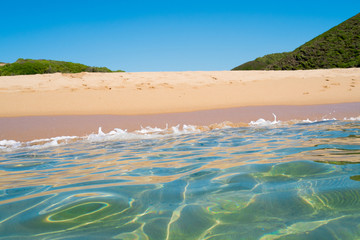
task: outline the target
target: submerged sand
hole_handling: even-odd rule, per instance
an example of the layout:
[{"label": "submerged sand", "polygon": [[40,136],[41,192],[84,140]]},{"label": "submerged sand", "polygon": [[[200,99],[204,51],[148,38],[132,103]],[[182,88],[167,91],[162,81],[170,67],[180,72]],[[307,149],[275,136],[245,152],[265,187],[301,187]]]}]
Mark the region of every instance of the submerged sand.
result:
[{"label": "submerged sand", "polygon": [[273,119],[272,113],[276,113],[283,120],[311,118],[316,119],[337,117],[360,116],[360,67],[352,69],[303,70],[295,71],[223,71],[201,72],[171,72],[103,73],[53,74],[13,76],[0,77],[0,139],[17,139],[26,140],[43,137],[52,137],[62,135],[82,135],[94,132],[101,126],[107,128],[138,129],[142,126],[163,126],[167,123],[171,125],[181,123],[203,125],[224,121],[245,122],[263,117]]}]

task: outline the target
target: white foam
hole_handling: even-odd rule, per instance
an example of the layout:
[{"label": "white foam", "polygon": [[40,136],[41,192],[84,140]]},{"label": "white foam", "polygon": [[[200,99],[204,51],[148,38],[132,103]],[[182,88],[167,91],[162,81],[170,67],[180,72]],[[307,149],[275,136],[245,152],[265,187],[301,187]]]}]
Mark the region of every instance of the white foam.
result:
[{"label": "white foam", "polygon": [[144,134],[137,132],[130,133],[125,130],[121,130],[123,129],[116,128],[108,133],[103,132],[101,127],[100,127],[97,134],[91,134],[83,138],[86,140],[92,142],[112,141],[121,140],[143,139],[145,139],[151,137],[151,134]]},{"label": "white foam", "polygon": [[148,126],[144,128],[142,126],[140,130],[136,130],[135,132],[141,134],[153,134],[160,133],[164,132],[168,130],[168,125],[165,126],[167,127],[163,129],[156,127],[150,127]]},{"label": "white foam", "polygon": [[108,141],[125,140],[148,139],[156,138],[165,136],[176,135],[191,133],[200,132],[195,126],[189,125],[183,125],[182,128],[178,125],[170,128],[169,129],[167,125],[165,128],[151,127],[143,127],[139,130],[133,132],[129,132],[126,130],[116,128],[108,133],[102,132],[101,126],[97,134],[92,134],[88,135],[85,139],[91,142]]},{"label": "white foam", "polygon": [[360,116],[356,117],[352,117],[348,118],[345,117],[344,120],[351,121],[360,121]]},{"label": "white foam", "polygon": [[26,144],[28,148],[36,149],[50,147],[62,145],[67,144],[72,140],[80,138],[77,136],[58,136],[60,137],[56,137],[45,139],[38,139],[27,142],[27,144]]},{"label": "white foam", "polygon": [[0,150],[5,151],[11,151],[17,149],[40,149],[44,148],[57,146],[67,144],[71,141],[69,140],[79,139],[79,137],[75,136],[61,136],[57,137],[42,139],[38,139],[26,142],[21,142],[13,140],[1,140],[0,143]]},{"label": "white foam", "polygon": [[262,118],[261,118],[256,121],[252,121],[248,124],[251,126],[256,126],[263,127],[276,125],[281,124],[281,121],[277,121],[277,117],[273,112],[274,120],[272,121],[266,120]]},{"label": "white foam", "polygon": [[320,122],[331,121],[335,121],[338,119],[334,118],[329,119],[327,118],[323,118],[320,120],[313,120],[313,121],[308,119],[299,121],[295,121],[295,122],[304,123],[315,123]]},{"label": "white foam", "polygon": [[301,123],[312,123],[316,122],[316,120],[314,121],[309,120],[311,119],[305,119],[307,120],[302,120]]},{"label": "white foam", "polygon": [[[0,140],[0,152],[5,152],[24,149],[40,149],[68,144],[68,143],[80,141],[85,142],[94,142],[115,141],[130,140],[151,139],[169,136],[177,136],[183,134],[200,133],[202,128],[192,125],[180,125],[169,127],[167,124],[165,128],[151,127],[147,126],[133,132],[129,132],[126,130],[116,128],[107,133],[103,132],[101,127],[99,127],[98,132],[83,137],[75,136],[62,136],[44,139],[38,139],[26,142],[21,142],[13,140]],[[250,121],[249,126],[254,127],[263,127],[287,125],[290,122],[283,122],[277,119],[277,117],[273,112],[274,120],[272,121],[261,118],[255,121]],[[337,120],[334,118],[330,119],[325,118],[313,121],[308,119],[297,121],[290,121],[293,123],[313,123],[325,121],[330,121]],[[218,124],[220,128],[228,128],[232,126],[229,122],[225,122]],[[345,121],[360,121],[360,116],[356,117],[344,118]]]},{"label": "white foam", "polygon": [[338,119],[334,118],[323,118],[323,119],[319,121],[335,121]]},{"label": "white foam", "polygon": [[100,126],[98,130],[98,133],[94,133],[84,137],[74,136],[62,136],[50,138],[42,139],[38,139],[26,142],[21,142],[13,140],[0,140],[0,151],[11,151],[21,149],[39,149],[58,146],[70,143],[76,141],[93,142],[116,141],[127,140],[150,139],[162,137],[167,136],[184,134],[200,132],[200,131],[196,126],[188,125],[184,125],[182,126],[178,125],[170,128],[167,126],[164,128],[152,127],[148,127],[142,128],[133,132],[128,132],[126,129],[124,130],[117,128],[107,133],[103,132]]},{"label": "white foam", "polygon": [[181,130],[180,125],[178,125],[174,127],[171,128],[172,133],[176,135],[183,134],[192,133],[201,132],[200,130],[195,127],[197,126],[190,125],[186,125],[184,124]]},{"label": "white foam", "polygon": [[16,148],[20,147],[22,143],[14,140],[1,140],[0,143],[0,150],[3,150],[11,148]]}]

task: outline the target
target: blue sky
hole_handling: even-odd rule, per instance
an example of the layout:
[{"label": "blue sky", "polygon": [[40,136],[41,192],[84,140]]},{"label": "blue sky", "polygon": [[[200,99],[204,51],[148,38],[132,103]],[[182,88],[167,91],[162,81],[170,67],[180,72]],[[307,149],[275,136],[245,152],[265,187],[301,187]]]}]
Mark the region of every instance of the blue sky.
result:
[{"label": "blue sky", "polygon": [[308,0],[298,1],[238,1],[226,0],[216,1],[176,0],[170,1],[104,0],[100,1],[88,0],[42,0],[22,0],[12,1],[0,0],[1,15],[0,46],[0,62],[14,62],[18,58],[48,59],[78,62],[93,66],[106,66],[113,70],[121,69],[129,72],[148,71],[189,71],[228,70],[240,64],[266,54],[277,52],[291,51],[307,41],[358,13],[360,9],[360,1],[343,0],[339,1]]}]

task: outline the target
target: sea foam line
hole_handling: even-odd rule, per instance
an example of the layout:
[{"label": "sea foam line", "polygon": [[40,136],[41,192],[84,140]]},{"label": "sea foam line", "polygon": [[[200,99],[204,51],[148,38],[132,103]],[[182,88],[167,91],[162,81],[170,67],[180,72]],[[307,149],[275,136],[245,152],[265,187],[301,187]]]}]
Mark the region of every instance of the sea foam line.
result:
[{"label": "sea foam line", "polygon": [[30,141],[26,142],[22,142],[13,140],[0,140],[0,151],[11,151],[17,149],[39,149],[58,146],[75,142],[80,141],[94,142],[115,141],[127,140],[150,139],[157,138],[167,136],[173,136],[192,133],[198,133],[202,130],[196,126],[192,125],[179,125],[170,127],[166,126],[165,128],[151,127],[147,126],[133,132],[128,132],[126,129],[124,130],[117,128],[107,133],[103,132],[100,126],[97,133],[93,133],[83,137],[75,136],[62,136],[43,139],[37,139]]},{"label": "sea foam line", "polygon": [[[198,133],[211,130],[228,128],[249,127],[273,127],[296,124],[299,123],[308,124],[320,122],[338,120],[334,118],[330,119],[324,118],[320,120],[316,120],[312,121],[308,119],[304,120],[283,121],[277,120],[277,116],[273,112],[274,120],[272,121],[261,118],[255,121],[251,121],[250,123],[240,123],[224,122],[217,124],[213,124],[206,126],[185,125],[180,125],[169,127],[167,124],[165,128],[152,127],[148,126],[132,132],[118,128],[116,128],[107,133],[103,132],[100,126],[97,133],[93,133],[83,137],[77,136],[62,136],[43,139],[37,139],[27,142],[23,142],[12,140],[0,140],[0,151],[6,152],[21,149],[40,149],[68,144],[80,141],[94,142],[115,141],[130,140],[149,139],[186,134]],[[356,117],[344,118],[343,121],[360,121],[360,116]]]}]

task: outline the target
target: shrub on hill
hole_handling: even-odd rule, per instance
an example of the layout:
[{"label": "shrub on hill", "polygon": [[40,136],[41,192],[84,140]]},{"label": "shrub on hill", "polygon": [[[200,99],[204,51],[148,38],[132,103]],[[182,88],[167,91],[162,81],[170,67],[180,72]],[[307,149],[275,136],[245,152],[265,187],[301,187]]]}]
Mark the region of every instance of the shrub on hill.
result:
[{"label": "shrub on hill", "polygon": [[320,35],[291,52],[283,53],[279,55],[273,54],[268,55],[243,64],[231,70],[286,70],[309,69],[334,68],[341,68],[360,67],[360,14],[358,14],[353,17],[336,26],[324,33]]},{"label": "shrub on hill", "polygon": [[275,53],[266,55],[262,57],[260,57],[252,61],[247,62],[231,70],[262,70],[266,68],[269,65],[284,57],[287,53],[285,52],[283,53]]},{"label": "shrub on hill", "polygon": [[82,64],[62,61],[46,60],[41,60],[25,59],[19,58],[16,62],[9,64],[5,64],[4,66],[0,66],[0,76],[23,75],[34,74],[57,73],[55,72],[68,73],[91,72],[112,72],[111,70],[105,67],[92,67]]}]

